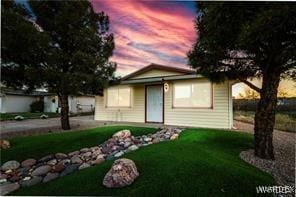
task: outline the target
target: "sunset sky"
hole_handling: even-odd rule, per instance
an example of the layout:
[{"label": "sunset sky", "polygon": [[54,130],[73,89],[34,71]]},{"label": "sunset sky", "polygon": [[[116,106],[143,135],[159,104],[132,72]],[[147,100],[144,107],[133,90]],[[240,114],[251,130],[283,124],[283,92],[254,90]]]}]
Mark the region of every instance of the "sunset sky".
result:
[{"label": "sunset sky", "polygon": [[[126,75],[151,63],[156,63],[171,66],[188,68],[186,54],[190,49],[196,38],[196,33],[194,28],[195,10],[195,6],[194,2],[184,1],[116,1],[113,0],[105,1],[91,0],[96,12],[104,11],[110,18],[110,31],[115,35],[115,49],[114,54],[111,60],[118,64],[117,75]],[[280,84],[280,89],[288,92],[290,96],[296,96],[296,86],[295,82],[289,81],[285,81]],[[233,86],[233,96],[238,96],[239,92],[244,92],[246,86],[240,83]],[[257,80],[255,84],[259,85]]]}]

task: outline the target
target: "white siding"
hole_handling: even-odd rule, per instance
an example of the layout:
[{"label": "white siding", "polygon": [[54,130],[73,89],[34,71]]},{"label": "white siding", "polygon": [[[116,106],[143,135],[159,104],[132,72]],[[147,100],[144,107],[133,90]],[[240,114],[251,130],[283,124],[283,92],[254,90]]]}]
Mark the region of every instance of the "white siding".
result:
[{"label": "white siding", "polygon": [[[230,128],[229,111],[229,89],[228,82],[221,84],[213,84],[213,109],[191,108],[173,108],[172,101],[173,103],[173,94],[172,87],[173,83],[171,81],[169,84],[169,91],[165,93],[165,124],[170,125],[177,125],[198,127],[219,128]],[[206,79],[196,79],[196,81],[201,81]],[[173,82],[178,84],[178,81]]]},{"label": "white siding", "polygon": [[[140,86],[135,86],[131,87],[131,107],[123,107],[119,108],[115,107],[106,107],[106,99],[108,99],[104,96],[96,96],[95,98],[96,102],[95,111],[95,120],[110,121],[117,121],[138,122],[145,122],[145,86],[143,85],[138,85]],[[106,89],[103,94],[106,95]]]},{"label": "white siding", "polygon": [[[95,97],[93,96],[70,96],[68,97],[69,107],[69,111],[72,113],[87,112],[91,112],[95,106]],[[77,108],[77,104],[79,103],[81,108],[79,109]]]},{"label": "white siding", "polygon": [[2,97],[2,104],[1,113],[5,113],[20,112],[29,112],[30,110],[30,106],[33,101],[36,101],[36,97],[30,96],[11,95],[6,95]]},{"label": "white siding", "polygon": [[[44,99],[44,112],[56,112],[58,107],[58,97],[56,96],[45,96]],[[52,100],[55,99],[55,101],[53,104]]]}]

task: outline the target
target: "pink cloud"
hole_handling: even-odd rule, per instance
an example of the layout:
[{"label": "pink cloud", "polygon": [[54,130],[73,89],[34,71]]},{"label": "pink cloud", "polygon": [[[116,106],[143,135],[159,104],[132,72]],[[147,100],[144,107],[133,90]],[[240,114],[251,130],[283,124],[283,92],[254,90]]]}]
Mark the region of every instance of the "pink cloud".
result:
[{"label": "pink cloud", "polygon": [[195,14],[193,9],[189,9],[181,3],[172,2],[130,1],[97,1],[93,0],[92,3],[96,12],[104,11],[110,18],[111,32],[114,33],[116,46],[114,56],[110,59],[118,63],[118,74],[127,74],[152,62],[171,66],[182,67],[187,67],[186,53],[190,50],[191,46],[194,41],[195,37],[194,23],[193,23]]}]

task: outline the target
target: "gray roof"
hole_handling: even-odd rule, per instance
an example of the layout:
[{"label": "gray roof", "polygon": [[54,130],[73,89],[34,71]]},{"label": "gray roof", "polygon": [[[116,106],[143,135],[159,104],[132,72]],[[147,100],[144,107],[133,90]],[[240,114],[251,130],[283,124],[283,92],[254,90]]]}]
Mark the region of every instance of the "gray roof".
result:
[{"label": "gray roof", "polygon": [[13,95],[30,96],[44,96],[55,95],[52,93],[50,93],[42,91],[34,91],[28,92],[24,90],[19,90],[7,89],[3,89],[2,87],[1,92],[0,96],[1,94],[1,96],[8,95]]},{"label": "gray roof", "polygon": [[121,84],[132,84],[149,83],[157,82],[168,81],[175,80],[190,79],[203,78],[203,76],[196,74],[188,74],[184,75],[179,75],[169,76],[153,77],[145,78],[131,79],[123,80],[122,79]]}]

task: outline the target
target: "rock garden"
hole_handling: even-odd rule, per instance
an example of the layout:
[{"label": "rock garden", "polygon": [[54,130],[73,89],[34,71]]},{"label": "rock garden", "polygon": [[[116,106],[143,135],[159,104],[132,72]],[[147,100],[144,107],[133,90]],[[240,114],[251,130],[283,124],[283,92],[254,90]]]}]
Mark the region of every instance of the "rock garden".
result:
[{"label": "rock garden", "polygon": [[[13,160],[5,162],[1,167],[0,184],[1,195],[5,195],[22,187],[28,187],[43,182],[47,182],[85,168],[102,163],[106,160],[114,160],[124,155],[125,153],[136,150],[141,147],[164,141],[175,140],[183,130],[175,128],[164,128],[153,134],[138,136],[132,136],[130,130],[122,130],[116,133],[109,139],[100,145],[91,147],[85,148],[65,154],[66,153],[58,153],[45,156],[37,160],[32,158],[29,158],[21,162]],[[132,183],[135,178],[139,176],[135,163],[128,159],[123,159],[116,160],[110,170],[102,181],[104,186],[111,188],[123,187]]]}]

